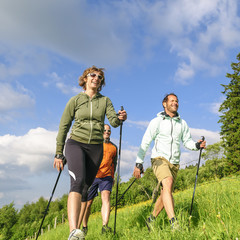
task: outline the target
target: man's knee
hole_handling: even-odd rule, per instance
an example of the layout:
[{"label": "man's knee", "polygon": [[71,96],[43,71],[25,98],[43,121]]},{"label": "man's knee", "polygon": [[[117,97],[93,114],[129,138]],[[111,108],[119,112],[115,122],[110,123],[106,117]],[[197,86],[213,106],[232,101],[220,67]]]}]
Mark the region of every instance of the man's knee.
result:
[{"label": "man's knee", "polygon": [[103,201],[110,201],[110,194],[111,192],[107,190],[103,190],[101,193],[102,202]]},{"label": "man's knee", "polygon": [[171,190],[173,185],[173,178],[171,177],[167,177],[163,179],[162,182],[162,186],[164,190]]}]

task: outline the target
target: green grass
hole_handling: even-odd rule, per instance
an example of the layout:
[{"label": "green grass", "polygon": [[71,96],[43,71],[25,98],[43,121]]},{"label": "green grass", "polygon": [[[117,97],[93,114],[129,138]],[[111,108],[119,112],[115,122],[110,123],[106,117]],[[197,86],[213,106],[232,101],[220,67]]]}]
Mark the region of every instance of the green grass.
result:
[{"label": "green grass", "polygon": [[[240,177],[219,180],[209,183],[198,185],[196,189],[193,208],[192,217],[189,219],[189,214],[193,192],[193,188],[180,192],[174,193],[175,207],[175,212],[182,230],[173,232],[171,230],[165,211],[161,212],[156,221],[151,232],[148,231],[145,224],[145,220],[152,211],[151,201],[149,201],[120,209],[118,209],[117,216],[117,222],[116,235],[111,234],[103,235],[101,233],[102,222],[100,213],[96,213],[90,216],[89,224],[88,226],[89,230],[87,235],[86,240],[106,239],[143,240],[148,239],[152,240],[161,239],[209,239],[213,240],[224,239],[240,239],[240,192],[239,188],[240,182]],[[39,240],[67,240],[69,233],[68,223],[64,224],[58,225],[56,229],[50,231],[39,237]],[[109,226],[113,228],[114,224],[114,211],[112,211],[110,219]]]}]

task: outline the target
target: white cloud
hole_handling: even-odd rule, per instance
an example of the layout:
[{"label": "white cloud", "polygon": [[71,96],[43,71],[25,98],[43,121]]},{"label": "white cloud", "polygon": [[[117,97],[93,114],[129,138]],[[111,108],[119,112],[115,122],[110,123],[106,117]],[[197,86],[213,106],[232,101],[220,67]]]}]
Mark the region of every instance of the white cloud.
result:
[{"label": "white cloud", "polygon": [[[220,137],[219,132],[210,131],[205,129],[200,129],[190,128],[191,135],[194,141],[197,141],[201,139],[201,136],[204,136],[206,141],[207,145],[211,145],[220,141]],[[180,167],[183,168],[184,168],[189,165],[196,165],[199,159],[199,151],[191,151],[182,147],[181,152],[182,150],[180,161]],[[201,164],[203,164],[203,160],[201,160]]]},{"label": "white cloud", "polygon": [[[48,53],[54,53],[80,63],[107,66],[118,66],[126,63],[127,59],[132,59],[140,55],[149,57],[162,45],[162,41],[167,41],[172,52],[178,55],[180,59],[175,75],[175,80],[182,84],[188,84],[198,71],[206,71],[213,75],[220,74],[229,50],[240,45],[240,19],[238,15],[239,3],[235,0],[212,0],[192,1],[188,0],[160,1],[138,1],[98,2],[98,4],[92,4],[85,0],[81,1],[74,0],[69,3],[62,0],[54,0],[50,2],[45,0],[36,2],[33,4],[31,0],[24,0],[20,2],[5,1],[1,4],[0,15],[0,21],[5,23],[0,26],[1,42],[4,46],[0,50],[6,61],[0,65],[0,79],[5,77],[9,74],[13,76],[48,69],[51,63]],[[64,89],[65,85],[58,84],[60,89]],[[42,52],[39,56],[36,52],[36,48]],[[136,47],[141,50],[134,53]]]},{"label": "white cloud", "polygon": [[220,137],[219,132],[210,131],[205,129],[200,129],[190,128],[190,130],[192,137],[194,141],[197,141],[201,139],[201,136],[204,136],[208,145],[214,144],[215,143],[219,141],[220,141]]},{"label": "white cloud", "polygon": [[[13,46],[9,46],[7,43],[3,43],[1,35],[0,41],[1,45],[0,46],[0,56],[2,56],[2,60],[0,66],[0,81],[8,81],[9,79],[13,80],[17,77],[26,74],[36,74],[42,71],[46,71],[51,64],[50,59],[46,52],[38,48],[34,48],[33,46],[18,46],[17,44]],[[0,31],[1,34],[1,28]]]},{"label": "white cloud", "polygon": [[239,4],[237,0],[215,0],[211,1],[205,0],[200,1],[178,0],[173,1],[166,1],[164,3],[155,2],[147,9],[147,13],[145,18],[148,25],[149,33],[151,33],[153,39],[166,39],[171,45],[171,51],[176,53],[180,58],[179,66],[175,74],[175,80],[182,84],[188,84],[196,72],[201,71],[206,71],[212,75],[215,75],[221,73],[223,64],[230,49],[240,46],[240,18],[238,15]]},{"label": "white cloud", "polygon": [[175,72],[175,77],[174,77],[176,81],[182,83],[184,85],[188,84],[188,80],[192,78],[195,75],[194,70],[192,67],[183,62],[184,63],[181,63],[176,73]]},{"label": "white cloud", "polygon": [[204,103],[200,104],[200,106],[206,109],[211,113],[218,115],[222,114],[219,111],[219,109],[222,103],[223,103],[225,99],[224,95],[223,97],[220,97],[219,101],[214,102],[210,103]]},{"label": "white cloud", "polygon": [[147,129],[145,128],[149,125],[149,121],[133,121],[128,119],[127,122],[128,124],[136,126],[138,128],[143,129]]},{"label": "white cloud", "polygon": [[5,111],[12,110],[20,109],[29,108],[33,107],[35,103],[35,100],[30,96],[28,91],[22,87],[20,86],[18,87],[17,92],[10,84],[4,83],[0,83],[0,113]]},{"label": "white cloud", "polygon": [[[8,134],[0,137],[0,149],[1,155],[0,164],[6,164],[6,165],[10,164],[16,166],[25,167],[29,170],[24,174],[28,175],[35,174],[41,174],[42,171],[50,171],[49,166],[52,165],[54,156],[55,149],[56,137],[57,133],[53,131],[49,131],[42,128],[35,128],[37,129],[32,129],[26,134],[22,136],[16,136]],[[11,154],[8,153],[11,152]]]},{"label": "white cloud", "polygon": [[20,2],[5,2],[1,4],[0,15],[0,21],[5,23],[0,26],[1,39],[6,43],[18,45],[20,49],[23,46],[36,46],[53,52],[78,62],[83,62],[86,64],[92,64],[92,63],[105,65],[110,63],[113,65],[124,62],[128,53],[129,42],[125,40],[126,36],[121,30],[129,28],[125,25],[120,28],[117,27],[120,16],[115,12],[110,11],[107,3],[99,3],[100,5],[91,4],[86,1],[80,1],[74,0],[69,3],[62,0],[54,0],[50,2],[45,0],[33,3],[29,0],[24,0]]},{"label": "white cloud", "polygon": [[223,103],[219,102],[214,102],[216,103],[212,103],[210,106],[210,112],[214,113],[215,114],[220,115],[219,111],[220,105]]},{"label": "white cloud", "polygon": [[[133,146],[128,146],[127,149],[123,149],[121,154],[120,165],[120,174],[122,181],[128,181],[128,179],[132,176],[135,165],[135,163],[139,147]],[[144,168],[145,169],[151,166],[150,159],[151,154],[151,150],[150,148],[147,152],[145,157]]]},{"label": "white cloud", "polygon": [[[51,79],[47,81],[49,82],[45,82],[42,84],[46,87],[48,87],[51,83],[55,85],[63,94],[77,94],[83,89],[80,89],[80,87],[69,86],[71,85],[66,83],[68,79],[68,77],[66,76],[60,77],[56,72],[52,72],[52,73],[48,75],[49,79]],[[67,80],[65,80],[66,78]]]},{"label": "white cloud", "polygon": [[0,192],[0,199],[4,197],[4,193],[2,192]]},{"label": "white cloud", "polygon": [[[6,135],[0,136],[0,150],[1,154],[0,163],[0,194],[1,202],[0,207],[13,201],[19,208],[26,202],[37,200],[43,194],[45,195],[50,193],[49,186],[49,181],[52,183],[54,179],[50,180],[52,175],[56,179],[57,170],[53,168],[54,153],[55,153],[56,132],[47,130],[42,128],[30,129],[24,136],[17,136],[8,134]],[[64,191],[68,191],[65,187]],[[34,180],[38,178],[38,181]]]},{"label": "white cloud", "polygon": [[192,165],[196,165],[198,163],[199,157],[199,151],[185,151],[181,153],[180,166],[180,168],[184,169],[187,166]]}]

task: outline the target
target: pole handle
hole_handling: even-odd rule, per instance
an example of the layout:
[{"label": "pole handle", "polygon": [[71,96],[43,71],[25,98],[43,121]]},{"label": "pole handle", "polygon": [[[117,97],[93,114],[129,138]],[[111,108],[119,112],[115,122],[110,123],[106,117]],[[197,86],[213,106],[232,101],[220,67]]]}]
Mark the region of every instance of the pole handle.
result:
[{"label": "pole handle", "polygon": [[[204,138],[206,137],[202,136],[202,142],[206,139]],[[202,146],[200,149],[201,150],[203,150]]]},{"label": "pole handle", "polygon": [[[124,109],[124,107],[122,105],[120,109],[122,112]],[[121,125],[122,125],[124,120],[120,120]],[[121,131],[121,130],[120,129],[120,131]]]}]

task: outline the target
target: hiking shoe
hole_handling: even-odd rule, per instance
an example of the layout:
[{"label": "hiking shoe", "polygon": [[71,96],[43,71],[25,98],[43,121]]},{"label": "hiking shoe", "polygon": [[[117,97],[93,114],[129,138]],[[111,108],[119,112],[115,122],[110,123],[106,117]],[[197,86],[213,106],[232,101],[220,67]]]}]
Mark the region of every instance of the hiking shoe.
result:
[{"label": "hiking shoe", "polygon": [[83,231],[86,237],[88,231],[88,227],[84,227],[81,229],[82,233]]},{"label": "hiking shoe", "polygon": [[85,240],[85,234],[82,230],[78,229],[73,229],[75,230],[72,230],[69,236],[68,240]]},{"label": "hiking shoe", "polygon": [[155,220],[155,218],[151,213],[150,218],[149,216],[146,220],[146,225],[149,231],[149,232],[153,229],[153,225]]},{"label": "hiking shoe", "polygon": [[112,229],[106,225],[103,225],[102,230],[102,234],[112,232]]},{"label": "hiking shoe", "polygon": [[179,224],[177,220],[176,222],[172,223],[171,227],[172,231],[180,231],[181,229],[180,225]]},{"label": "hiking shoe", "polygon": [[173,218],[169,220],[169,222],[171,226],[172,231],[177,231],[181,230],[180,227],[180,226],[178,222],[176,217],[173,217]]}]

